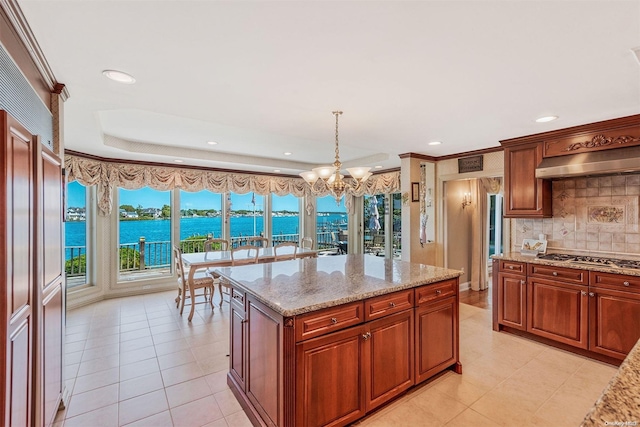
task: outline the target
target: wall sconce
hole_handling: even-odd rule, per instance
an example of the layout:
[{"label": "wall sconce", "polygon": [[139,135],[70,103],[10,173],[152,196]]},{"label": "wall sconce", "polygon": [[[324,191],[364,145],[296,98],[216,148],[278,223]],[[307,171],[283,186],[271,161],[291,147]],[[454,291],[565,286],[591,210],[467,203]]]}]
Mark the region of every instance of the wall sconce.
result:
[{"label": "wall sconce", "polygon": [[462,207],[463,209],[467,206],[471,205],[471,197],[470,193],[464,193],[463,196],[462,203]]}]

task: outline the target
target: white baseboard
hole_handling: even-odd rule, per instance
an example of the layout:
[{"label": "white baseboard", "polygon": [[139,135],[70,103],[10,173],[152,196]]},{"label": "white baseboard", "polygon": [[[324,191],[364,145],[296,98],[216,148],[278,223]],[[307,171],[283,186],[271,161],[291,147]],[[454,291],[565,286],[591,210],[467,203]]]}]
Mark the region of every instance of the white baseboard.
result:
[{"label": "white baseboard", "polygon": [[471,289],[471,285],[470,281],[468,281],[459,284],[459,290],[460,292]]}]

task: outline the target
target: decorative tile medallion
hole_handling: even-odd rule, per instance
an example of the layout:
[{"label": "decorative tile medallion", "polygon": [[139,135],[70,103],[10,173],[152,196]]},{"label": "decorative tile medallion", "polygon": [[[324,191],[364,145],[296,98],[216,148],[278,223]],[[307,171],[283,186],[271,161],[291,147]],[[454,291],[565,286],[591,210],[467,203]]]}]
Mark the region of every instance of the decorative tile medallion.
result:
[{"label": "decorative tile medallion", "polygon": [[625,211],[623,206],[588,206],[588,222],[593,223],[616,223],[620,224],[625,222],[624,215]]}]

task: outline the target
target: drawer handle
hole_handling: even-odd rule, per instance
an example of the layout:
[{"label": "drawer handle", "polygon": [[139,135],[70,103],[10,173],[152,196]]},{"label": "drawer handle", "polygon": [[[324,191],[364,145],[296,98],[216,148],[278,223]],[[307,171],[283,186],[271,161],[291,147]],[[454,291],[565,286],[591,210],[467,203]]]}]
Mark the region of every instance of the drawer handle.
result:
[{"label": "drawer handle", "polygon": [[394,302],[389,302],[389,307],[394,308],[396,305]]},{"label": "drawer handle", "polygon": [[332,324],[337,324],[338,321],[337,320],[335,317],[332,317],[331,320]]},{"label": "drawer handle", "polygon": [[363,340],[367,340],[371,337],[371,333],[370,332],[366,332],[366,333],[362,335]]},{"label": "drawer handle", "polygon": [[558,276],[558,273],[554,271],[553,273],[552,271],[552,275],[554,276]]},{"label": "drawer handle", "polygon": [[514,266],[509,266],[509,269],[513,270],[514,268]]},{"label": "drawer handle", "polygon": [[584,296],[588,295],[587,294],[587,292],[585,291],[581,291],[581,295]]},{"label": "drawer handle", "polygon": [[595,293],[593,292],[589,292],[589,296],[592,297],[596,296],[595,295]]},{"label": "drawer handle", "polygon": [[437,290],[435,291],[436,295],[439,295],[443,292],[441,290]]},{"label": "drawer handle", "polygon": [[623,285],[628,287],[629,285],[630,287],[630,283],[628,281],[624,281],[623,284]]}]

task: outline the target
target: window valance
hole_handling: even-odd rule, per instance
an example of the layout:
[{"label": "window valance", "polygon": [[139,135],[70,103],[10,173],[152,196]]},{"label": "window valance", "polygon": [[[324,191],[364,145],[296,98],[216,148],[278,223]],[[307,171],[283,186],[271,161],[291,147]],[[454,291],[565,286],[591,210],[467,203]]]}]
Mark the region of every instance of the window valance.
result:
[{"label": "window valance", "polygon": [[[86,186],[97,185],[98,208],[103,215],[109,215],[112,210],[114,188],[122,188],[130,190],[148,187],[161,191],[171,190],[176,188],[191,192],[206,190],[217,193],[233,192],[240,194],[252,192],[262,195],[274,194],[281,196],[291,194],[297,197],[330,195],[330,191],[323,189],[314,189],[313,194],[308,184],[302,178],[246,174],[217,171],[207,171],[163,166],[143,165],[96,160],[74,155],[65,155],[65,166],[68,182],[77,181]],[[357,196],[396,192],[400,191],[400,171],[373,175],[356,191],[350,188],[346,191],[348,196]],[[309,197],[307,197],[306,213],[311,214],[312,208]],[[347,209],[351,202],[347,196]]]}]

